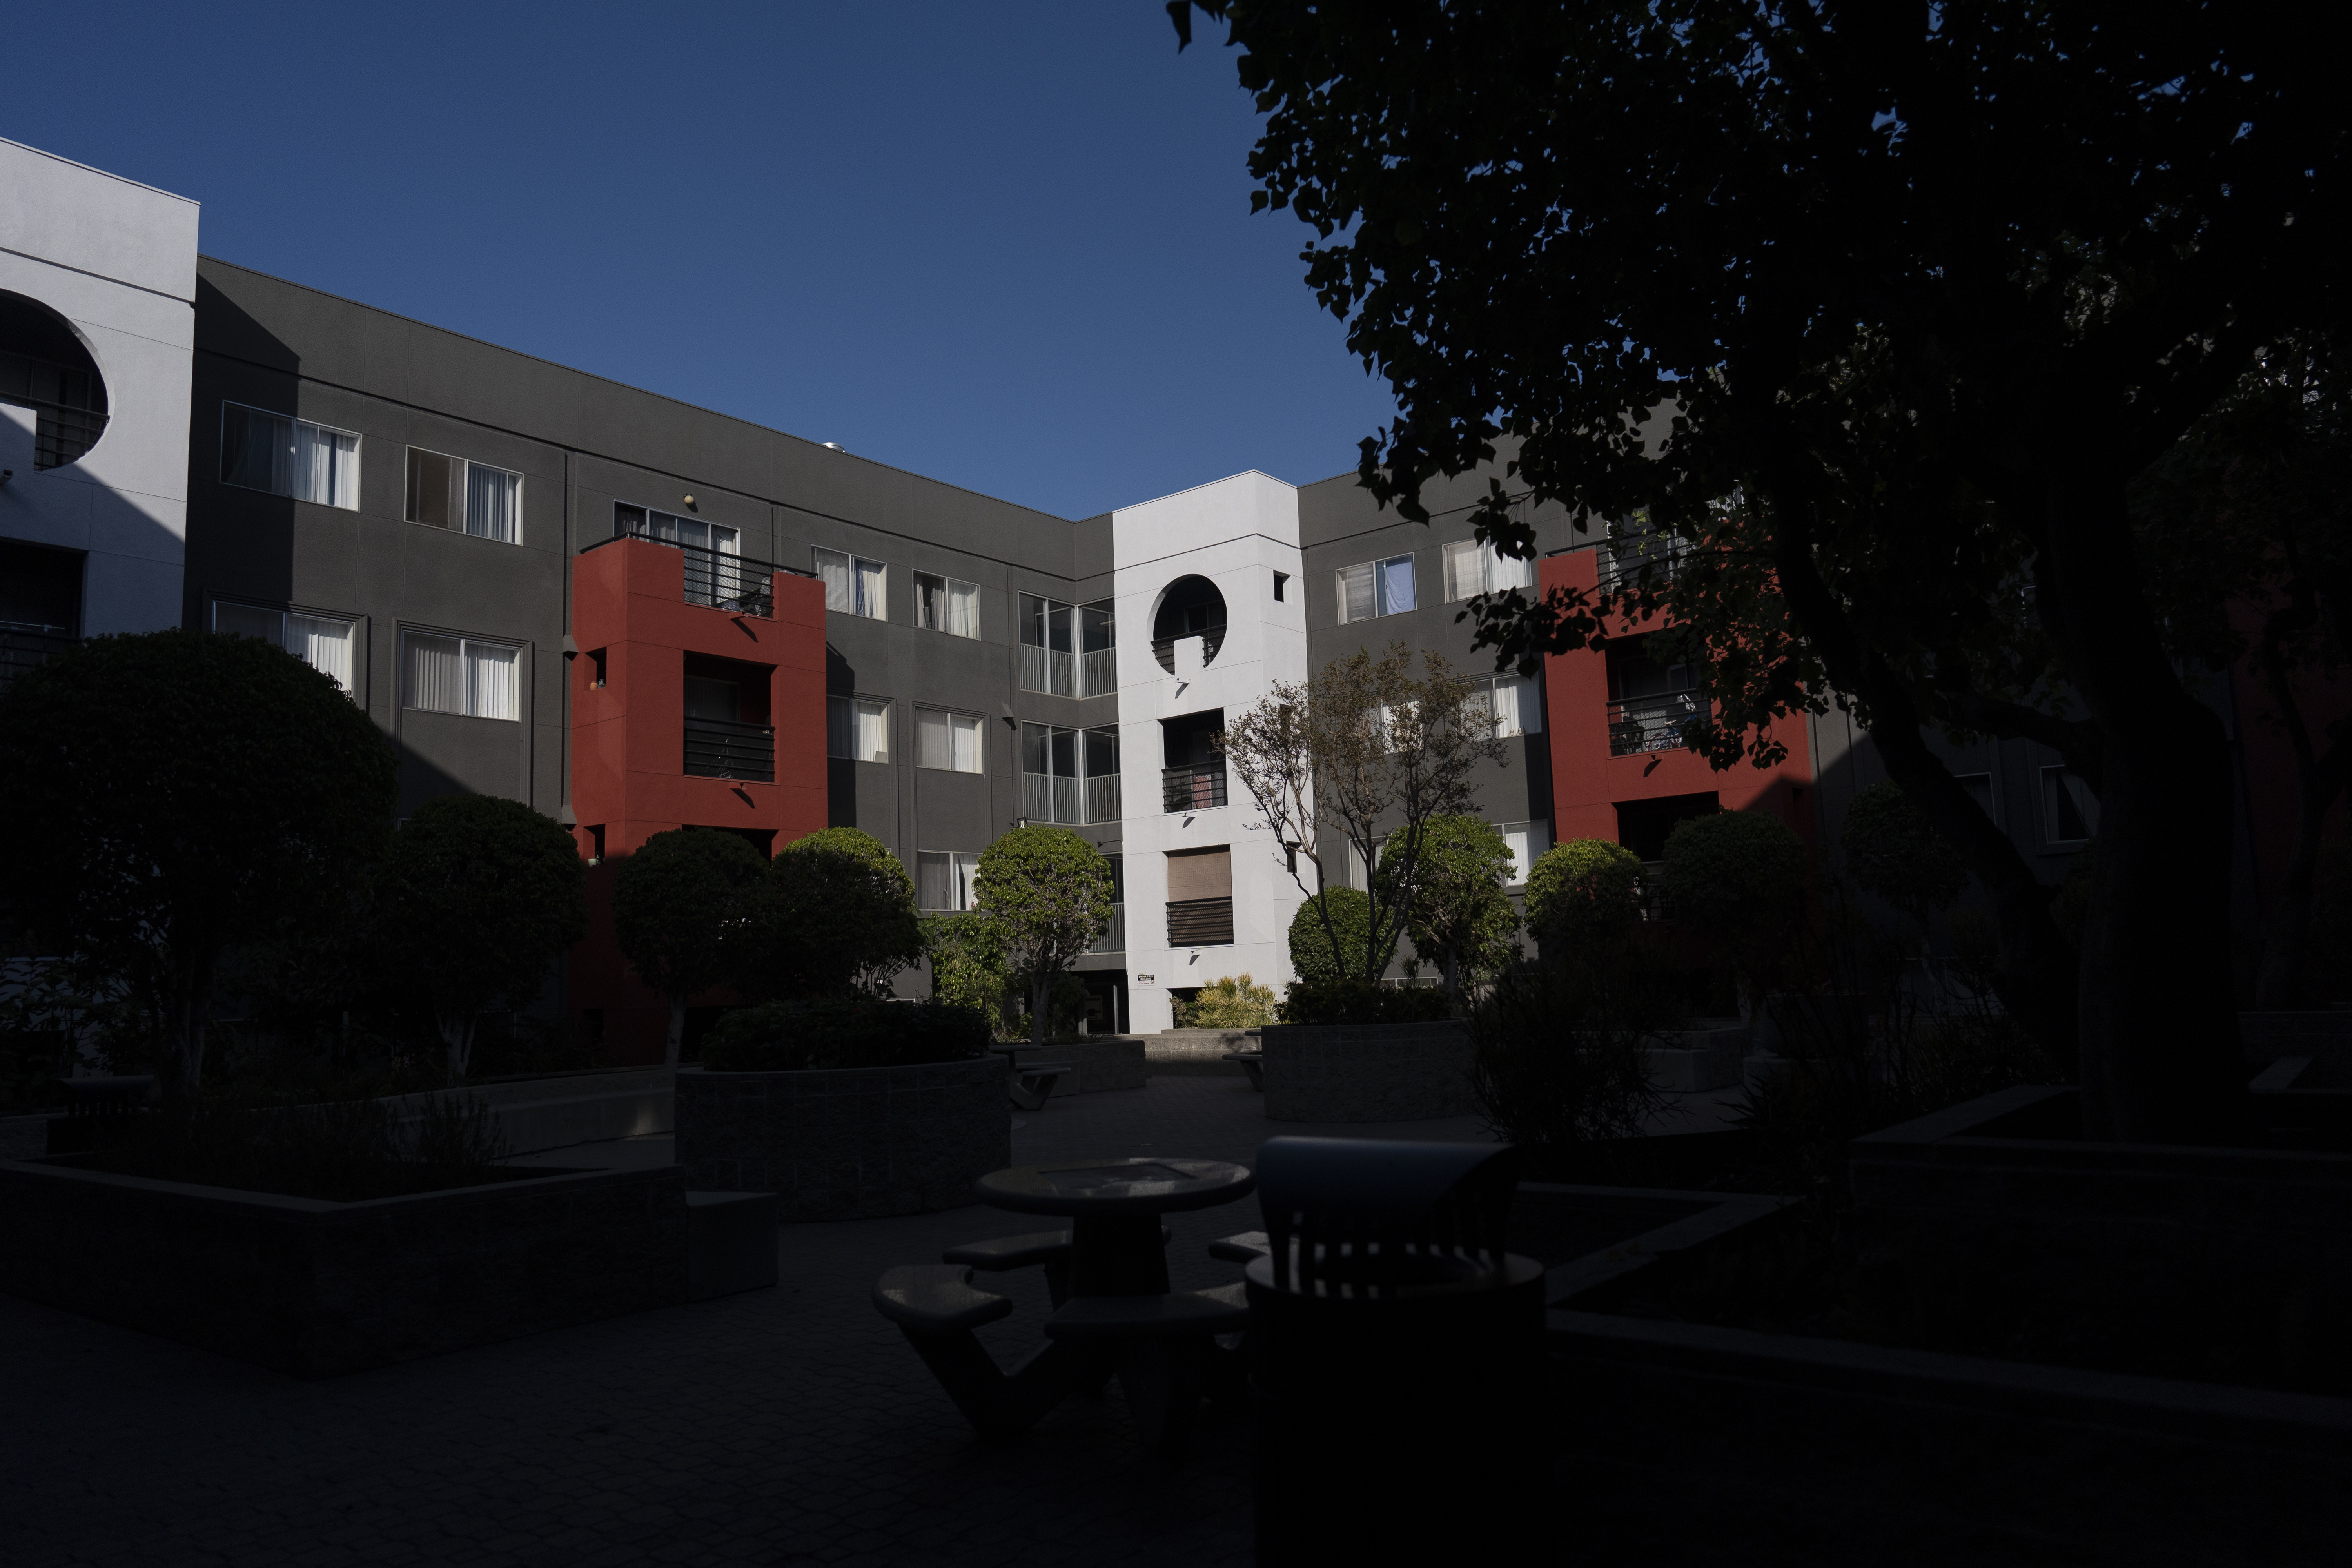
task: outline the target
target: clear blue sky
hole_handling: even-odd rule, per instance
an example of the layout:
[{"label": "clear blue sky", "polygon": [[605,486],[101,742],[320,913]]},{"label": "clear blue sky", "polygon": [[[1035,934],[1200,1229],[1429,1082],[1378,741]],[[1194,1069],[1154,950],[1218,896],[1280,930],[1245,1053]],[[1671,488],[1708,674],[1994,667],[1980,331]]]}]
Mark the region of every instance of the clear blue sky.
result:
[{"label": "clear blue sky", "polygon": [[87,5],[11,7],[0,134],[201,200],[205,253],[1065,516],[1084,516],[1253,468],[1300,483],[1343,472],[1391,406],[1300,280],[1305,227],[1286,214],[1250,216],[1245,160],[1258,124],[1215,27],[1180,58],[1160,0],[992,5],[884,3],[841,5]]}]

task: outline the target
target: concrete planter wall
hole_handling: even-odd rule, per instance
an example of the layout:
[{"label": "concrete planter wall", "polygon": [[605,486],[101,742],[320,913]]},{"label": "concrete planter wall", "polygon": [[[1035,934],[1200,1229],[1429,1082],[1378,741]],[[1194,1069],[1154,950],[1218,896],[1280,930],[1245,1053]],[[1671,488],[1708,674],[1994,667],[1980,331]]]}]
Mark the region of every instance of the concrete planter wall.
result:
[{"label": "concrete planter wall", "polygon": [[1072,1044],[1050,1045],[1017,1052],[1014,1059],[1023,1066],[1034,1063],[1058,1063],[1072,1066],[1077,1070],[1062,1078],[1055,1087],[1054,1097],[1121,1089],[1139,1089],[1145,1087],[1146,1065],[1145,1043],[1138,1037],[1101,1037]]},{"label": "concrete planter wall", "polygon": [[1245,1076],[1243,1066],[1223,1059],[1228,1053],[1260,1049],[1262,1030],[1191,1028],[1164,1030],[1144,1041],[1149,1072],[1159,1076]]},{"label": "concrete planter wall", "polygon": [[1360,1122],[1423,1120],[1469,1114],[1478,1110],[1468,1074],[1470,1047],[1467,1028],[1460,1020],[1432,1023],[1377,1026],[1268,1026],[1263,1029],[1265,1115],[1275,1121]]},{"label": "concrete planter wall", "polygon": [[939,1211],[971,1203],[971,1184],[981,1175],[1011,1164],[1007,1068],[1002,1057],[971,1061],[909,1067],[775,1072],[679,1071],[677,1080],[677,1151],[692,1187],[776,1193],[780,1221],[864,1218]]},{"label": "concrete planter wall", "polygon": [[475,1187],[348,1204],[214,1188],[83,1170],[70,1161],[0,1163],[0,1290],[310,1378],[376,1366],[686,1300],[689,1279],[685,1173],[673,1168],[631,1172],[555,1172]]}]

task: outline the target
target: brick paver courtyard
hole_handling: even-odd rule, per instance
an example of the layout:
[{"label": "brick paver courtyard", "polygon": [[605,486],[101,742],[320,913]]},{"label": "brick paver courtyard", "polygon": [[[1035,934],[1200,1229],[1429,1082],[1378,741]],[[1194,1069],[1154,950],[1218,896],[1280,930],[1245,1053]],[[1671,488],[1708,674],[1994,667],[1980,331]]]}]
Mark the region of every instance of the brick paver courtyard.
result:
[{"label": "brick paver courtyard", "polygon": [[[1188,1461],[1155,1461],[1134,1442],[1117,1391],[1067,1403],[1017,1444],[978,1444],[902,1340],[867,1304],[869,1285],[890,1264],[935,1260],[942,1246],[1032,1227],[1023,1218],[976,1206],[937,1215],[781,1229],[779,1287],[310,1384],[8,1297],[0,1297],[0,1384],[7,1408],[0,1477],[0,1561],[14,1568],[71,1564],[467,1564],[803,1563],[1210,1565],[1249,1562],[1250,1489],[1247,1415],[1207,1411]],[[1475,1119],[1327,1129],[1268,1123],[1241,1079],[1154,1077],[1146,1089],[1065,1099],[1015,1119],[1015,1162],[1179,1154],[1248,1161],[1264,1137],[1288,1132],[1478,1139]],[[1209,1239],[1259,1225],[1255,1202],[1171,1217],[1172,1280],[1179,1289],[1230,1281],[1236,1268],[1205,1257]],[[1033,1270],[1012,1278],[1017,1312],[987,1331],[1002,1360],[1035,1342],[1047,1301]],[[538,1157],[546,1163],[667,1162],[668,1140],[651,1138]]]}]

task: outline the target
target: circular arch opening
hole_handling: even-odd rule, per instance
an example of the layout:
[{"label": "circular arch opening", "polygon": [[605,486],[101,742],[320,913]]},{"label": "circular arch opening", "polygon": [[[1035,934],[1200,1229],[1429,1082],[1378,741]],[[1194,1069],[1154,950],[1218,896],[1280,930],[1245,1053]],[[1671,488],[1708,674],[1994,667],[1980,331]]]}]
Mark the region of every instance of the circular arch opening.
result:
[{"label": "circular arch opening", "polygon": [[0,401],[30,409],[36,416],[35,470],[52,468],[78,460],[96,444],[108,424],[109,405],[104,379],[85,343],[63,316],[34,299],[0,289]]},{"label": "circular arch opening", "polygon": [[1152,637],[1154,657],[1166,672],[1174,673],[1174,643],[1181,638],[1195,636],[1203,637],[1203,665],[1213,662],[1221,647],[1227,619],[1225,602],[1216,585],[1205,576],[1192,574],[1173,581],[1163,592],[1154,616]]}]

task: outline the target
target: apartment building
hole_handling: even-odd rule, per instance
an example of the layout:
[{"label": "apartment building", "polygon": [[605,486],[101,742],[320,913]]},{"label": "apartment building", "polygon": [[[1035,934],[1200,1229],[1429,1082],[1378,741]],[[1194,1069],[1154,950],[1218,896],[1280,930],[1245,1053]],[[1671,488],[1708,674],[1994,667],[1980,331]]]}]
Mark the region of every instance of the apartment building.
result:
[{"label": "apartment building", "polygon": [[[1488,683],[1508,753],[1476,777],[1477,807],[1511,843],[1519,877],[1559,837],[1613,837],[1654,860],[1675,821],[1717,806],[1775,812],[1807,837],[1827,842],[1853,792],[1879,776],[1867,740],[1836,712],[1801,726],[1781,765],[1717,773],[1680,743],[1696,682],[1648,656],[1640,626],[1522,679],[1472,650],[1463,602],[1484,589],[1594,585],[1664,547],[1578,532],[1558,507],[1530,509],[1539,558],[1512,562],[1477,545],[1468,520],[1486,474],[1432,487],[1425,526],[1377,508],[1349,473],[1299,487],[1251,471],[1086,520],[1061,519],[196,254],[194,205],[14,145],[0,145],[0,635],[26,660],[86,635],[179,624],[269,637],[332,676],[395,744],[404,811],[453,791],[522,799],[572,828],[601,912],[616,864],[653,834],[687,824],[737,831],[768,852],[829,824],[863,827],[905,861],[926,910],[969,908],[979,852],[1016,823],[1066,824],[1111,858],[1123,892],[1118,923],[1080,966],[1095,1028],[1161,1029],[1181,994],[1230,973],[1288,980],[1286,929],[1302,896],[1284,852],[1209,743],[1226,718],[1355,647],[1433,648]],[[2096,800],[2040,747],[1947,748],[1991,813],[2054,881],[2096,826]],[[560,1005],[619,1061],[658,1053],[667,1010],[620,962],[603,919],[562,978]]]}]

